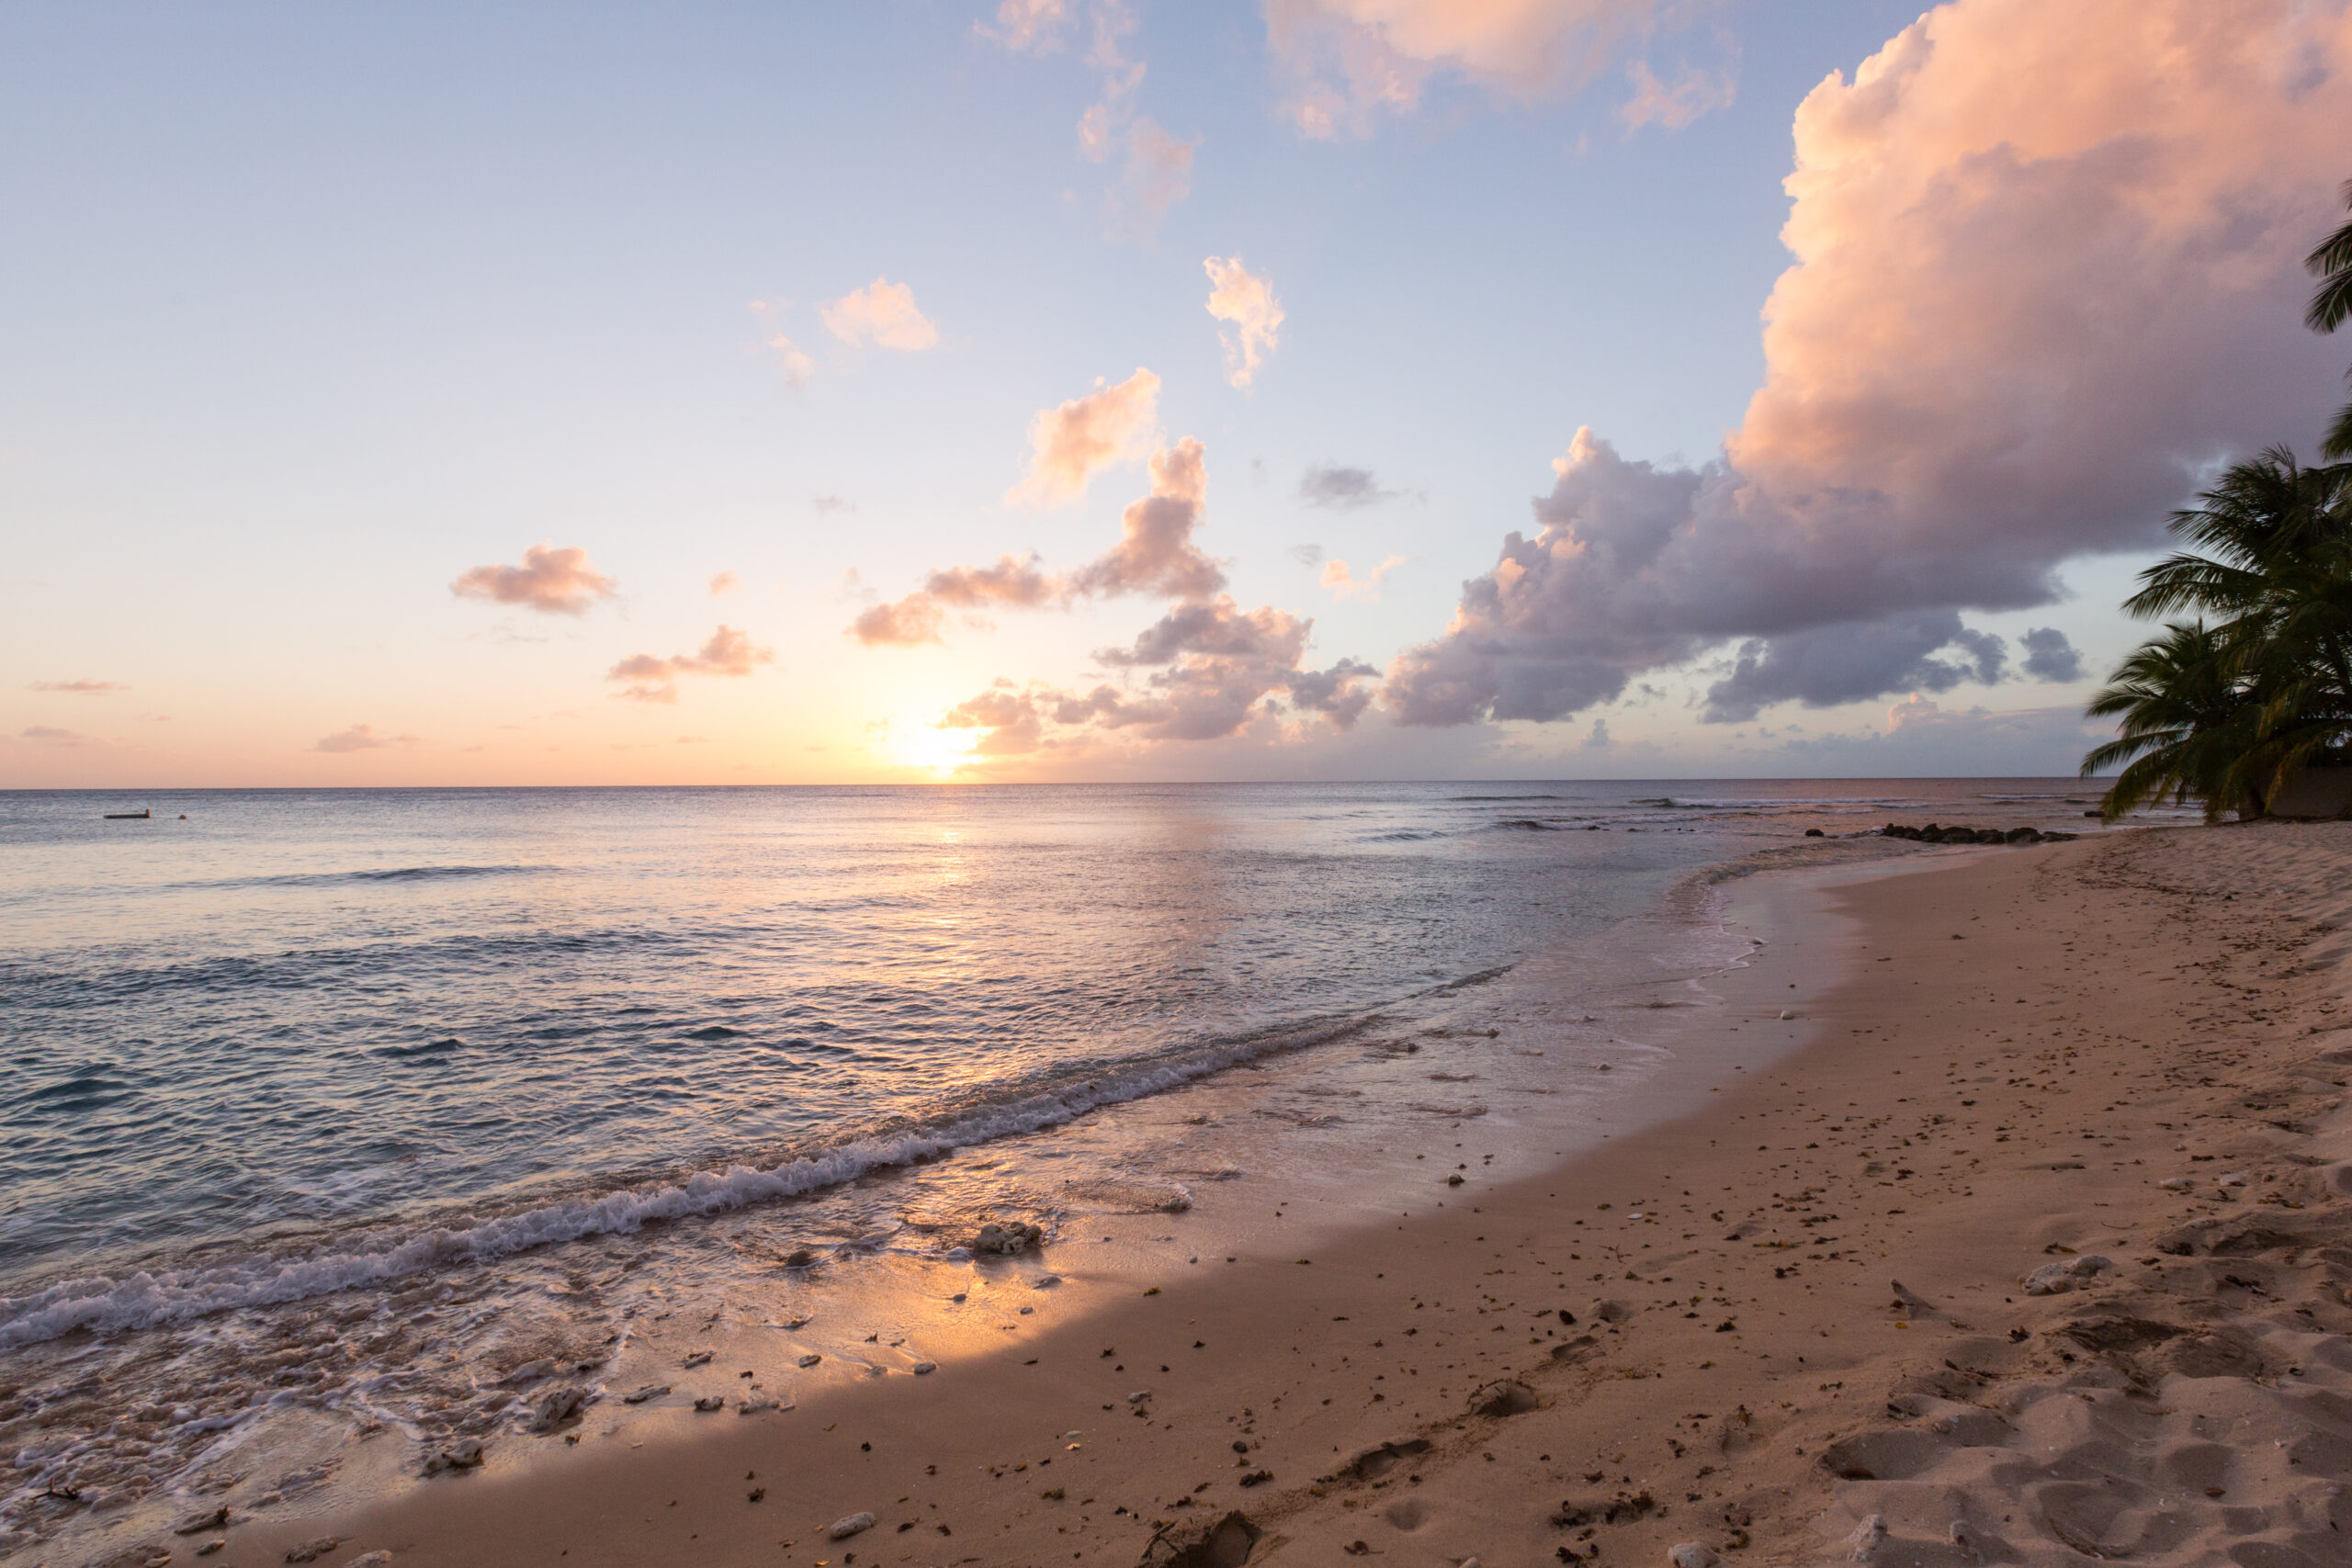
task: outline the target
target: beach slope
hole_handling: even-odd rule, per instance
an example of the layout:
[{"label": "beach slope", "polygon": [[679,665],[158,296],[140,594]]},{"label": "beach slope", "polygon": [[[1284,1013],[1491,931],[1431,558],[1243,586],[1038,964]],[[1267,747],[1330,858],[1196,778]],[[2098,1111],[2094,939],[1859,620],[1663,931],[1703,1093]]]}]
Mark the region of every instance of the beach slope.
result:
[{"label": "beach slope", "polygon": [[1212,1259],[1011,1350],[802,1402],[797,1409],[619,1453],[589,1438],[519,1472],[443,1476],[353,1517],[236,1524],[217,1562],[277,1562],[306,1540],[336,1539],[322,1562],[388,1550],[394,1563],[1256,1563],[1663,1562],[1685,1542],[1735,1562],[2325,1564],[2352,1561],[2352,1018],[2342,965],[2352,904],[2352,826],[2258,824],[1921,856],[1919,870],[1818,890],[1841,939],[1778,945],[1724,981],[1705,1029],[1805,1029],[1807,1042],[1713,1095],[1700,1111],[1538,1174],[1498,1175],[1471,1155],[1445,1204],[1289,1256]]}]

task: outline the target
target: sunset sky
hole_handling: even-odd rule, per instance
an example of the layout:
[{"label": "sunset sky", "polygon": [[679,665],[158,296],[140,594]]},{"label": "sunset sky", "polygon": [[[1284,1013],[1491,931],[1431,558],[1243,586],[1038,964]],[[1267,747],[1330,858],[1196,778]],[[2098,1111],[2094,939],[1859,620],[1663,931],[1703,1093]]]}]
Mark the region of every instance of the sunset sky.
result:
[{"label": "sunset sky", "polygon": [[891,0],[825,5],[12,5],[0,24],[0,787],[2071,773],[2089,739],[2081,702],[2140,629],[2112,608],[2202,474],[2264,444],[2313,447],[2352,349],[2302,329],[2303,254],[2339,220],[2352,152],[2352,12],[2324,0]]}]

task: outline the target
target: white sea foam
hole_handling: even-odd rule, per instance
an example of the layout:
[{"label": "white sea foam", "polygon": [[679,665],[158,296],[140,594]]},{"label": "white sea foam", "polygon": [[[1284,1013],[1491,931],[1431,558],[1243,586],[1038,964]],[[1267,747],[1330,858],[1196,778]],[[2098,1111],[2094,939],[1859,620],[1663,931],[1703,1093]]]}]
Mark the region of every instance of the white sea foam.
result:
[{"label": "white sea foam", "polygon": [[220,1312],[275,1305],[411,1279],[438,1267],[476,1263],[540,1247],[793,1198],[853,1180],[873,1170],[934,1159],[962,1148],[1064,1124],[1094,1109],[1148,1097],[1250,1060],[1335,1040],[1365,1025],[1361,1018],[1217,1045],[1123,1073],[1105,1075],[888,1137],[857,1141],[766,1168],[736,1168],[699,1172],[675,1184],[618,1190],[594,1198],[570,1199],[477,1222],[407,1235],[371,1231],[349,1248],[300,1258],[260,1258],[234,1263],[64,1280],[27,1296],[0,1299],[0,1351],[38,1343],[79,1330],[109,1333],[176,1325]]}]

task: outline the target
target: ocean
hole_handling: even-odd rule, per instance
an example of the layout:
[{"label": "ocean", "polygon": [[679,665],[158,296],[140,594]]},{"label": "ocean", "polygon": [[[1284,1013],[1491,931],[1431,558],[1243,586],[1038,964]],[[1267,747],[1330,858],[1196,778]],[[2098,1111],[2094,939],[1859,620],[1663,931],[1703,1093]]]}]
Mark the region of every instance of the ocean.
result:
[{"label": "ocean", "polygon": [[[220,1495],[286,1457],[280,1496],[328,1483],[352,1434],[399,1433],[397,1471],[458,1432],[494,1438],[527,1425],[533,1382],[572,1364],[618,1387],[632,1325],[707,1306],[713,1321],[798,1334],[824,1298],[887,1280],[964,1303],[978,1225],[1019,1219],[1056,1241],[1101,1227],[1128,1245],[1220,1181],[1326,1193],[1332,1214],[1388,1203],[1393,1161],[1419,1128],[1476,1126],[1493,1149],[1562,1141],[1605,1099],[1636,1095],[1661,1050],[1611,998],[1701,983],[1744,953],[1713,920],[1714,882],[1774,857],[1918,852],[1860,836],[1887,819],[2082,829],[2095,794],[2071,780],[22,793],[0,795],[0,1326],[2,1551],[147,1501]],[[924,1353],[909,1328],[895,1362],[831,1346],[836,1363],[881,1376]]]}]

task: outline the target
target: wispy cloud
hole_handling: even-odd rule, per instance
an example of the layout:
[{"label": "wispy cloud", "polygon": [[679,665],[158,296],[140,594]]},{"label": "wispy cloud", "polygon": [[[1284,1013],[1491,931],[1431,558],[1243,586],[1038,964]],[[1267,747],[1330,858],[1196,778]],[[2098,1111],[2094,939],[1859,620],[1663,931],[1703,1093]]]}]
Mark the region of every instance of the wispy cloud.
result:
[{"label": "wispy cloud", "polygon": [[760,324],[763,342],[787,385],[796,389],[804,388],[819,369],[816,362],[778,323],[790,303],[789,299],[753,299],[749,307]]},{"label": "wispy cloud", "polygon": [[917,308],[910,288],[878,276],[872,283],[820,306],[819,315],[829,333],[852,348],[870,346],[903,352],[920,352],[935,346],[940,340],[936,325]]},{"label": "wispy cloud", "polygon": [[708,592],[712,597],[725,596],[740,592],[743,585],[741,578],[732,569],[718,571],[708,581]]},{"label": "wispy cloud", "polygon": [[1335,599],[1376,599],[1385,578],[1396,568],[1408,563],[1410,558],[1391,554],[1362,579],[1354,578],[1347,562],[1335,558],[1324,564],[1320,576],[1322,585],[1331,591]]},{"label": "wispy cloud", "polygon": [[1719,71],[1711,72],[1685,63],[1670,84],[1658,79],[1646,61],[1634,61],[1628,71],[1635,94],[1623,106],[1619,115],[1630,131],[1653,124],[1669,131],[1681,130],[1706,115],[1729,107],[1736,98],[1736,56]]},{"label": "wispy cloud", "polygon": [[1146,452],[1157,430],[1159,377],[1141,367],[1124,382],[1109,386],[1098,378],[1095,391],[1035,414],[1030,426],[1031,449],[1025,476],[1007,495],[1009,502],[1055,505],[1079,499],[1098,472]]},{"label": "wispy cloud", "polygon": [[1370,468],[1317,464],[1304,470],[1299,486],[1299,498],[1308,505],[1330,509],[1353,510],[1394,499],[1402,492],[1381,487]]},{"label": "wispy cloud", "polygon": [[628,683],[618,696],[640,702],[675,703],[679,698],[675,682],[680,676],[697,675],[744,677],[775,660],[774,650],[754,644],[747,633],[721,624],[696,653],[662,657],[640,653],[621,660],[607,671],[605,679]]},{"label": "wispy cloud", "polygon": [[519,605],[542,613],[578,615],[616,592],[617,583],[594,568],[584,548],[574,547],[558,548],[541,543],[526,548],[521,566],[494,564],[472,567],[449,585],[455,595]]},{"label": "wispy cloud", "polygon": [[73,681],[31,682],[28,689],[36,692],[88,695],[104,695],[129,690],[129,686],[116,682],[84,679],[77,679]]},{"label": "wispy cloud", "polygon": [[[1136,107],[1147,72],[1146,62],[1128,55],[1126,45],[1138,24],[1131,0],[1092,0],[1082,7],[1092,26],[1085,62],[1100,74],[1100,96],[1082,112],[1076,130],[1080,156],[1096,164],[1118,164],[1120,169],[1102,199],[1108,234],[1114,239],[1148,239],[1170,209],[1189,194],[1195,141],[1175,136]],[[1015,52],[1046,54],[1061,47],[1063,29],[1082,11],[1079,0],[1006,0],[999,8],[994,28],[976,23],[975,31]]]},{"label": "wispy cloud", "polygon": [[18,739],[41,744],[69,746],[93,743],[92,738],[70,729],[55,727],[36,725],[27,728],[18,732]]},{"label": "wispy cloud", "polygon": [[1001,0],[995,14],[995,27],[975,21],[973,30],[977,35],[992,39],[1015,52],[1046,53],[1061,47],[1061,29],[1069,18],[1069,7],[1065,0]]},{"label": "wispy cloud", "polygon": [[824,494],[811,497],[811,508],[821,515],[853,513],[858,511],[856,502],[836,494]]},{"label": "wispy cloud", "polygon": [[396,747],[406,748],[422,744],[421,738],[409,734],[384,735],[377,732],[371,725],[363,722],[321,739],[311,749],[316,752],[338,754]]},{"label": "wispy cloud", "polygon": [[1211,315],[1221,322],[1220,336],[1224,347],[1227,379],[1236,389],[1248,389],[1262,363],[1279,344],[1279,330],[1286,317],[1267,277],[1249,273],[1238,254],[1230,258],[1208,257],[1203,264],[1213,287],[1205,307]]}]

